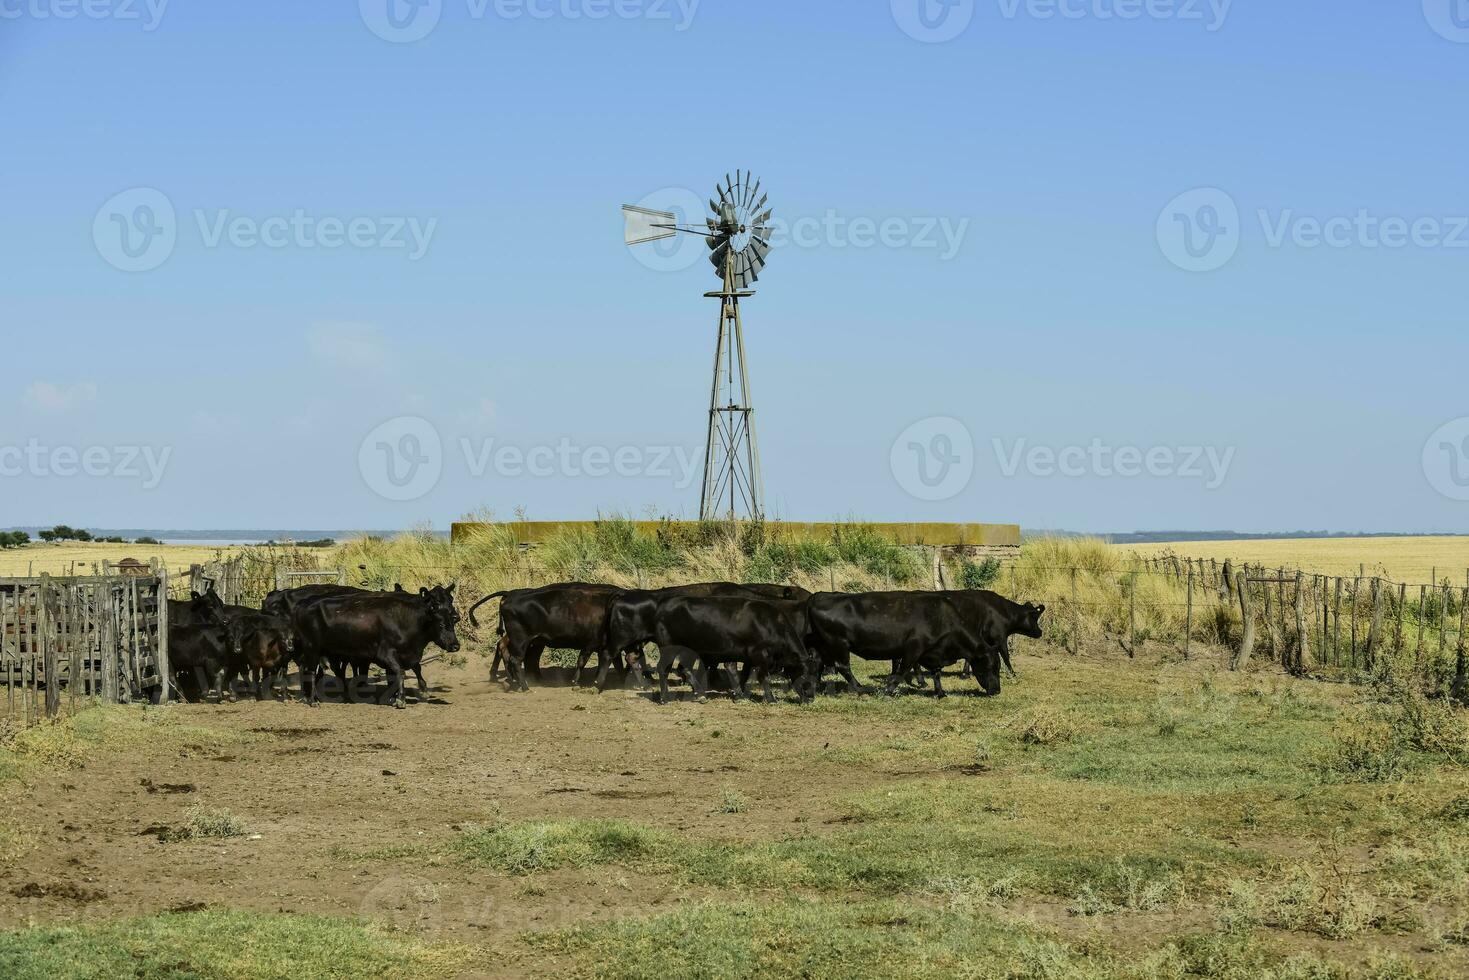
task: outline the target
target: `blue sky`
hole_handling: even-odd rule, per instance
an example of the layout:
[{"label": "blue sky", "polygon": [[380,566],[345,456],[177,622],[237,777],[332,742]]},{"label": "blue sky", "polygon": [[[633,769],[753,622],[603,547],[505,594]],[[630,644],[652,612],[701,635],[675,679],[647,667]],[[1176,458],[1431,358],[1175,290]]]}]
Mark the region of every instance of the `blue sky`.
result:
[{"label": "blue sky", "polygon": [[[701,457],[716,315],[707,264],[666,271],[622,245],[619,204],[709,194],[727,170],[753,167],[790,232],[744,309],[769,511],[787,517],[1001,521],[1099,531],[1160,528],[1465,530],[1469,400],[1464,382],[1469,224],[1463,94],[1469,81],[1469,2],[1446,0],[1394,4],[1180,0],[975,0],[926,10],[945,42],[923,41],[915,0],[854,0],[840,4],[713,0],[444,0],[395,11],[417,40],[387,40],[382,0],[235,4],[93,0],[89,18],[66,0],[0,0],[0,324],[8,383],[0,392],[0,523],[146,527],[397,527],[446,523],[477,507],[553,520],[609,511],[695,513],[698,486],[683,486],[679,459]],[[372,431],[403,416],[426,421],[439,443],[437,474],[403,501],[372,475]],[[128,272],[117,229],[159,194],[173,212],[165,247]],[[540,477],[495,458],[502,448],[556,455]],[[597,461],[627,450],[623,476]],[[957,473],[937,488],[913,479],[921,474]]]}]

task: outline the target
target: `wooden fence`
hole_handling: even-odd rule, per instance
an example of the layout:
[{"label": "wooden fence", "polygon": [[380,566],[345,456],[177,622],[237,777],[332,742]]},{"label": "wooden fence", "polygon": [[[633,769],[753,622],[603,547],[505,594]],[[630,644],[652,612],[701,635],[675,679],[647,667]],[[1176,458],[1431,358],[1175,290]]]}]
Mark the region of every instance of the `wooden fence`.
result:
[{"label": "wooden fence", "polygon": [[8,723],[32,724],[86,698],[118,703],[141,700],[165,700],[169,697],[167,618],[168,573],[161,567],[146,574],[21,578],[0,578],[0,677],[5,684],[4,703]]}]

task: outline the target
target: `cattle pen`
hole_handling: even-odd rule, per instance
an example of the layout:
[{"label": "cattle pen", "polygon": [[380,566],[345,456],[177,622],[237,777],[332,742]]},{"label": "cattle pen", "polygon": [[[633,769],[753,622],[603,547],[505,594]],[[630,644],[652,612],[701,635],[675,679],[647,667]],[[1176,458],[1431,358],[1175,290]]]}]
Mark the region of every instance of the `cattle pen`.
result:
[{"label": "cattle pen", "polygon": [[167,594],[170,580],[165,567],[149,567],[89,576],[0,578],[0,674],[5,682],[4,705],[8,724],[27,725],[75,707],[82,700],[115,703],[169,698]]}]

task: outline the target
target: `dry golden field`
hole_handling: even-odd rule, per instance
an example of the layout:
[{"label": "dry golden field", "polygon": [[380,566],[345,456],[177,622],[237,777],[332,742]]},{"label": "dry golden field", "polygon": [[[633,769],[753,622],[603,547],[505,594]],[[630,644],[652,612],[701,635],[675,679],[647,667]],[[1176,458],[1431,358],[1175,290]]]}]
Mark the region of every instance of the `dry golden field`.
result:
[{"label": "dry golden field", "polygon": [[1436,572],[1439,583],[1446,578],[1456,585],[1464,585],[1469,568],[1469,536],[1442,536],[1438,537],[1408,537],[1244,540],[1112,546],[1129,554],[1152,556],[1172,553],[1185,557],[1259,563],[1269,567],[1288,566],[1329,575],[1357,574],[1360,565],[1366,565],[1367,573],[1410,584],[1428,584]]},{"label": "dry golden field", "polygon": [[70,542],[56,544],[36,543],[22,548],[0,551],[0,577],[14,577],[45,573],[53,575],[76,574],[91,574],[94,562],[99,566],[104,560],[114,562],[130,557],[146,563],[154,557],[163,559],[172,574],[187,569],[191,564],[208,562],[233,549],[198,545],[148,545],[85,543]]}]

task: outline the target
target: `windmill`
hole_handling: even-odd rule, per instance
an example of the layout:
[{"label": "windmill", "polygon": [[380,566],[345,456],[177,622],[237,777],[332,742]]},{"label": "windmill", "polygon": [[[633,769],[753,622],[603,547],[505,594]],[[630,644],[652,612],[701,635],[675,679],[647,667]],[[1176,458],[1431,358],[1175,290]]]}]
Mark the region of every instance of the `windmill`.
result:
[{"label": "windmill", "polygon": [[625,243],[632,247],[685,234],[704,236],[716,275],[721,279],[722,289],[704,294],[721,302],[711,391],[700,520],[720,517],[761,519],[763,515],[763,488],[739,303],[755,294],[747,288],[757,280],[771,250],[771,210],[766,207],[768,199],[750,173],[737,171],[716,186],[717,199],[709,200],[710,215],[703,226],[679,224],[677,214],[624,205]]}]

